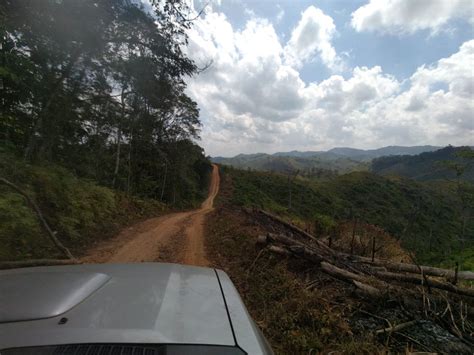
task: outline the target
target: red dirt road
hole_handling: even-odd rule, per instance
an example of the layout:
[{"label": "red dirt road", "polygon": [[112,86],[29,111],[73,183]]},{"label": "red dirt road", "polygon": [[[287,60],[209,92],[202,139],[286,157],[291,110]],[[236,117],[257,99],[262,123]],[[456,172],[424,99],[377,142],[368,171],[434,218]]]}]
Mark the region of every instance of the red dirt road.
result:
[{"label": "red dirt road", "polygon": [[174,213],[144,221],[124,230],[117,236],[93,248],[82,258],[82,262],[89,263],[121,263],[134,262],[157,261],[177,262],[190,265],[205,266],[209,264],[205,254],[204,245],[204,224],[206,215],[213,209],[213,202],[219,190],[219,184],[220,180],[218,167],[214,164],[208,196],[199,209],[191,211]]}]

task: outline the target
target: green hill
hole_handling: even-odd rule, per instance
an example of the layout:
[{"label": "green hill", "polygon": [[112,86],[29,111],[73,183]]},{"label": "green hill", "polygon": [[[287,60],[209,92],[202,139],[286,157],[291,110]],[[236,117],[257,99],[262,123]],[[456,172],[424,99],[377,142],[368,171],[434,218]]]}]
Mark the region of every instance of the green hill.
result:
[{"label": "green hill", "polygon": [[256,154],[240,154],[232,158],[216,157],[212,158],[212,161],[219,164],[232,166],[237,168],[284,173],[291,173],[299,170],[300,174],[309,177],[330,177],[337,174],[341,174],[356,171],[364,171],[368,170],[369,164],[372,159],[387,155],[397,155],[401,154],[412,155],[435,150],[440,147],[428,146],[417,146],[411,147],[390,146],[382,148],[366,150],[350,148],[336,148],[326,151],[310,151],[302,152],[298,151],[282,152],[271,154],[260,153]]},{"label": "green hill", "polygon": [[388,156],[377,158],[372,161],[371,170],[375,173],[382,175],[395,175],[407,177],[418,180],[448,179],[452,180],[457,178],[458,171],[460,179],[474,181],[473,150],[469,147],[455,147],[449,146],[442,149],[413,156],[404,155],[396,156]]},{"label": "green hill", "polygon": [[[224,176],[232,181],[234,189],[233,200],[236,205],[261,208],[295,220],[311,223],[318,219],[324,218],[340,222],[350,220],[356,217],[365,222],[379,226],[395,237],[401,240],[403,246],[415,252],[422,262],[452,266],[452,260],[458,260],[467,268],[474,268],[474,220],[463,218],[461,208],[461,197],[457,195],[456,184],[448,182],[436,182],[424,183],[402,178],[381,176],[368,172],[355,172],[339,176],[327,181],[319,181],[297,178],[292,185],[292,203],[289,209],[289,191],[288,178],[282,174],[246,171],[223,167]],[[474,196],[474,186],[469,183],[469,193]]]}]

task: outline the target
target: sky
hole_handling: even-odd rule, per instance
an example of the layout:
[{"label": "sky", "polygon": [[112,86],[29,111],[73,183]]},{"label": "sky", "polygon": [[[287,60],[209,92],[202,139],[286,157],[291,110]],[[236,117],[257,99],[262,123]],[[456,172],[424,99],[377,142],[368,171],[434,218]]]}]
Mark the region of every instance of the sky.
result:
[{"label": "sky", "polygon": [[210,67],[188,80],[188,93],[198,104],[203,125],[200,144],[210,156],[233,156],[240,153],[321,150],[344,146],[365,149],[393,145],[474,145],[474,0],[347,0],[291,1],[195,0],[191,5],[196,13],[205,9],[189,31],[189,44],[186,51],[199,67]]}]

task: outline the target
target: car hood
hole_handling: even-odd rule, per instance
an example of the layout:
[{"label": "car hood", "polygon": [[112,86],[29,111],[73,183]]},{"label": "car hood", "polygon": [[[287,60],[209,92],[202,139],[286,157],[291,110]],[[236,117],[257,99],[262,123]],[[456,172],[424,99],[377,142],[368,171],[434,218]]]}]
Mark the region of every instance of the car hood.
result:
[{"label": "car hood", "polygon": [[[217,271],[213,269],[161,263],[142,263],[138,264],[111,264],[68,266],[42,267],[0,271],[0,348],[79,343],[156,343],[235,345],[234,336]],[[25,293],[21,296],[13,291],[14,287],[1,287],[14,279],[23,280]],[[38,299],[50,300],[49,304],[44,302],[38,303]],[[71,291],[71,287],[76,289],[77,293]]]}]

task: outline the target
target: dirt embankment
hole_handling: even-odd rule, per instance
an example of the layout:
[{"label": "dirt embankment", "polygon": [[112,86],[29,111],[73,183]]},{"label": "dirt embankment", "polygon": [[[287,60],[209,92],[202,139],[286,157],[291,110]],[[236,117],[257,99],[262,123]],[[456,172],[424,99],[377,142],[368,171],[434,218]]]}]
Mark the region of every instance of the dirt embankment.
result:
[{"label": "dirt embankment", "polygon": [[206,257],[204,246],[204,227],[205,217],[213,208],[213,202],[219,190],[219,173],[217,165],[213,165],[211,181],[208,196],[199,209],[190,211],[174,213],[144,221],[126,229],[117,236],[91,249],[81,261],[88,263],[119,263],[155,261],[177,262],[190,265],[207,266],[209,263]]}]

